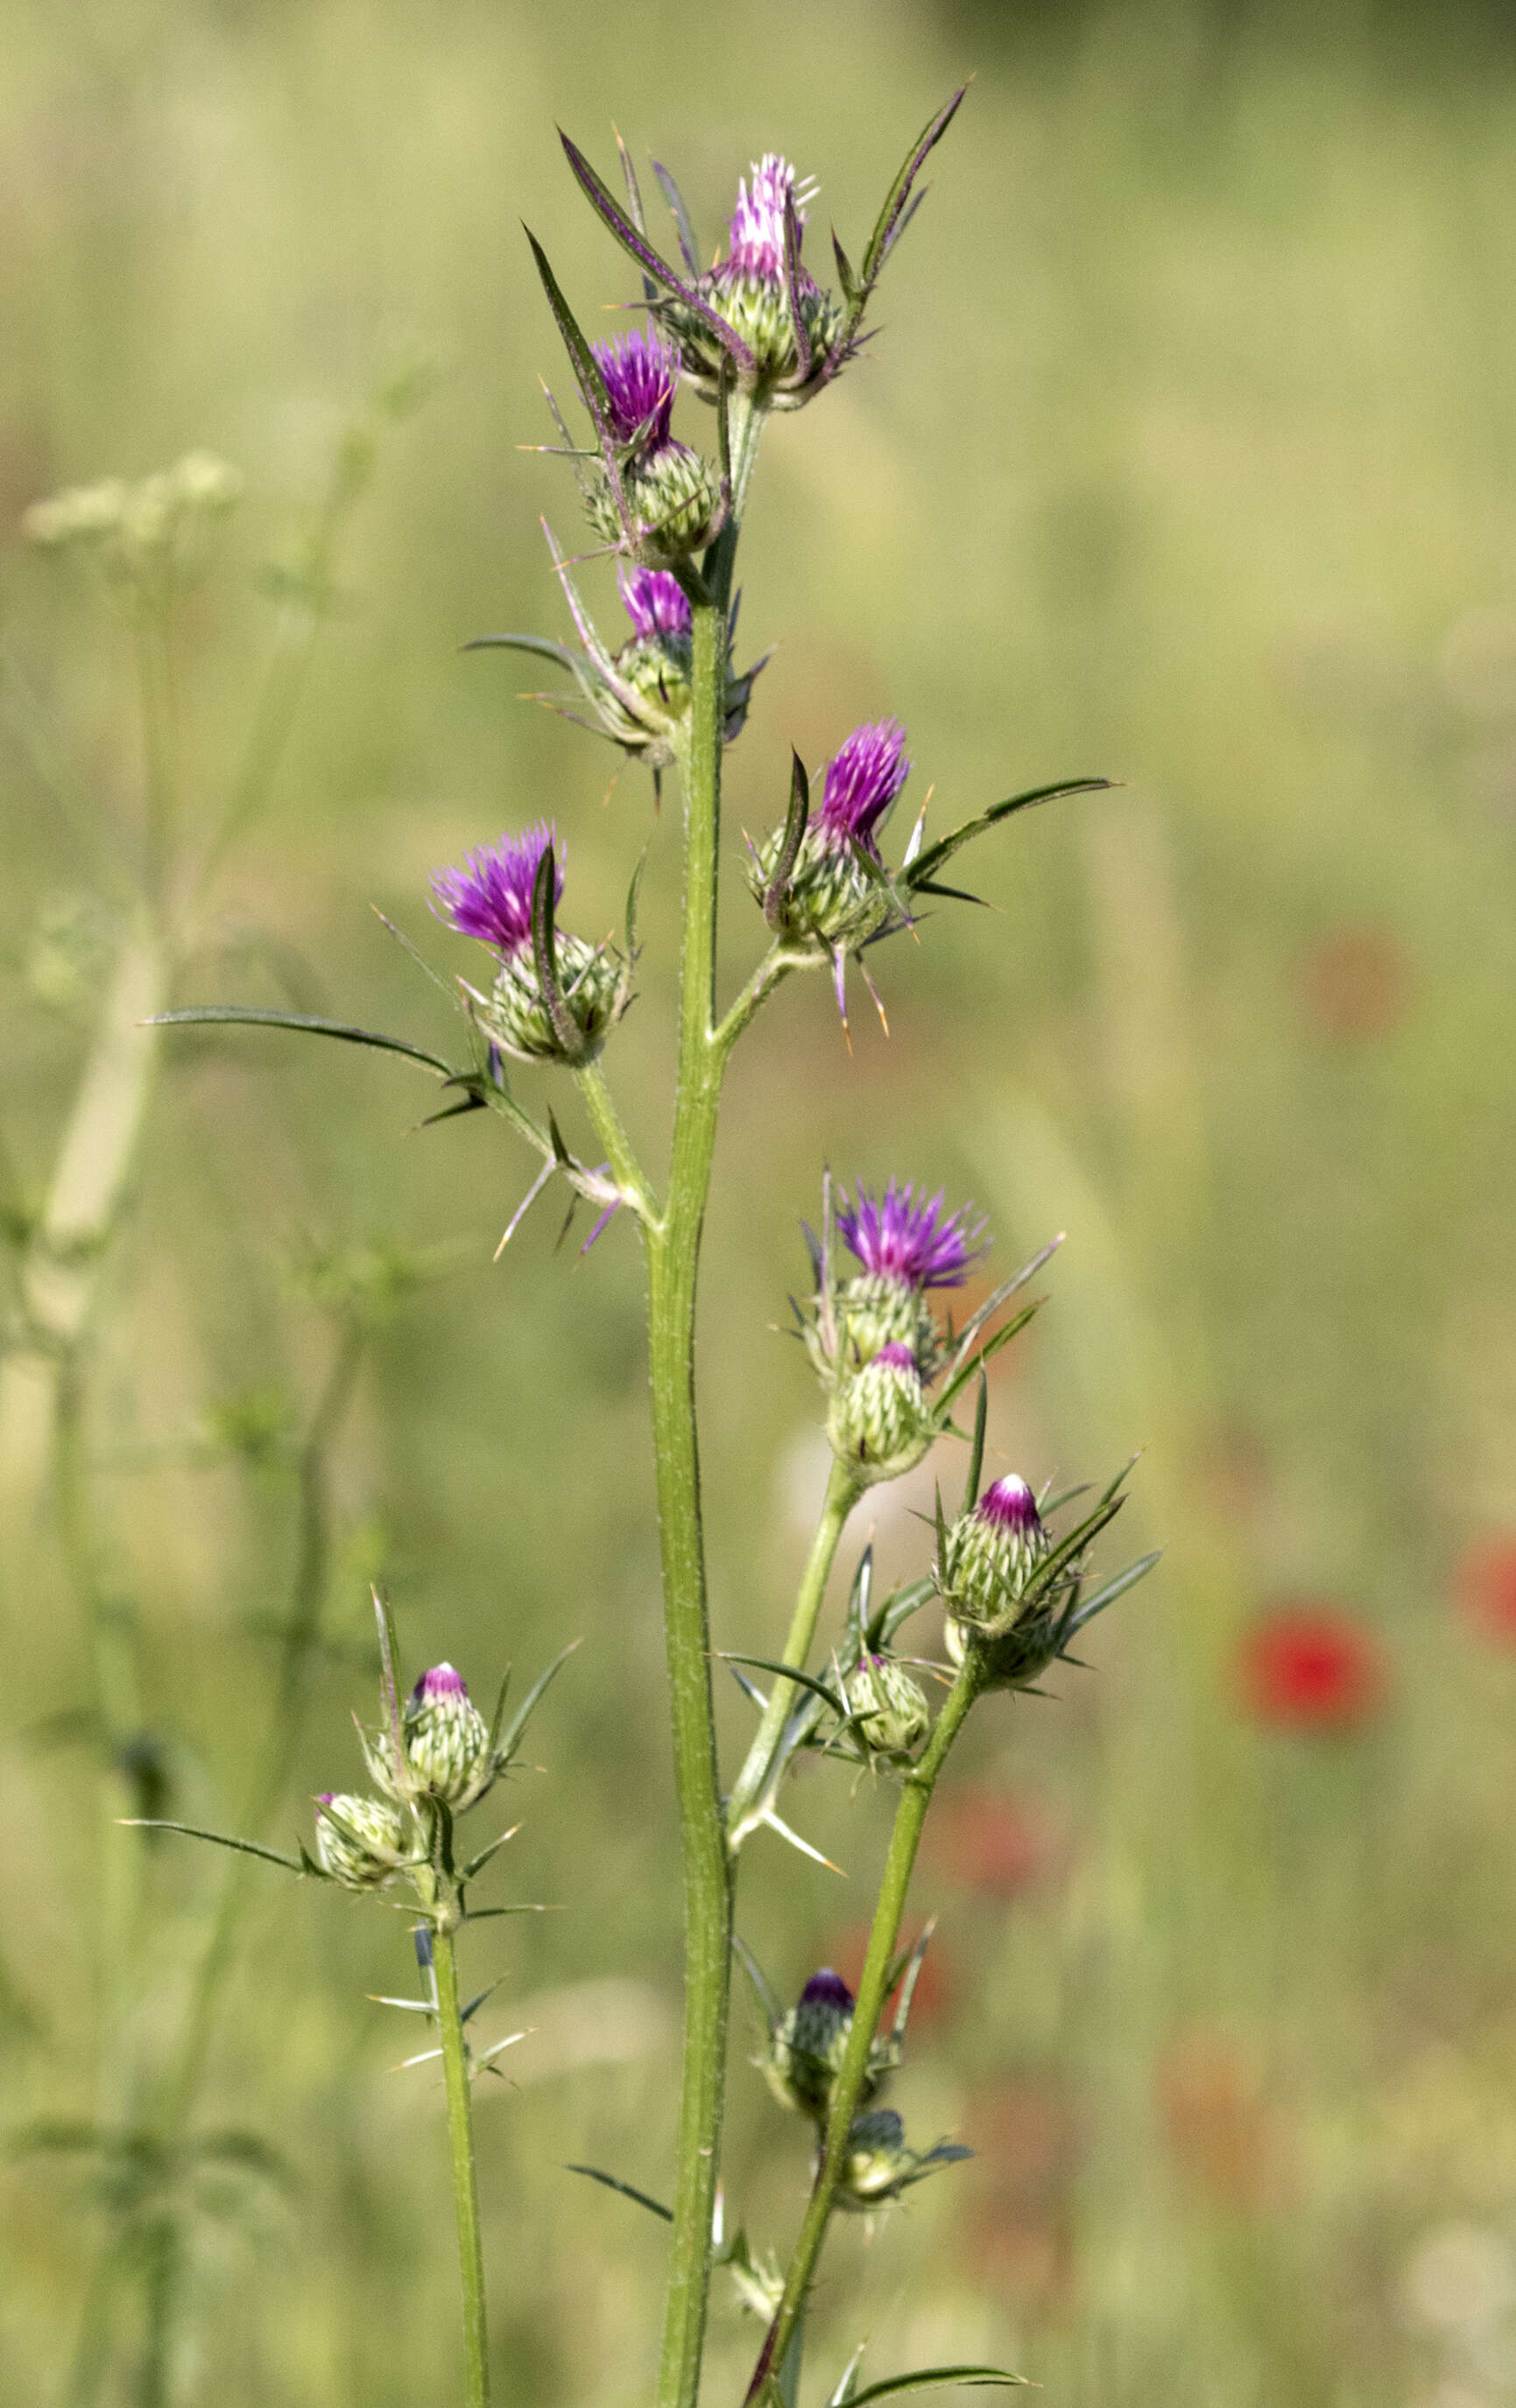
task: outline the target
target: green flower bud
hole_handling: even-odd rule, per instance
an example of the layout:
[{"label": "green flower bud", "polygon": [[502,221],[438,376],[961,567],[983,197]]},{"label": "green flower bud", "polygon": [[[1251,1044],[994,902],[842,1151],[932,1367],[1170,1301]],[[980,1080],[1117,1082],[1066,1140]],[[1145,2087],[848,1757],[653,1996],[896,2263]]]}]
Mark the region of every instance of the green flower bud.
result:
[{"label": "green flower bud", "polygon": [[901,2196],[904,2190],[942,2166],[967,2158],[973,2153],[959,2144],[942,2142],[927,2154],[915,2151],[905,2143],[902,2118],[892,2109],[875,2109],[856,2118],[849,2129],[847,2151],[837,2198],[839,2206],[858,2212],[873,2212]]},{"label": "green flower bud", "polygon": [[870,1654],[848,1674],[844,1687],[848,1707],[860,1718],[858,1727],[869,1750],[898,1765],[909,1763],[925,1739],[930,1727],[930,1710],[923,1690],[902,1665],[891,1659]]},{"label": "green flower bud", "polygon": [[390,1801],[359,1795],[323,1793],[317,1801],[316,1825],[317,1856],[324,1870],[341,1885],[356,1890],[382,1887],[390,1881],[406,1861],[402,1840],[402,1818],[398,1808]]},{"label": "green flower bud", "polygon": [[471,1701],[462,1677],[446,1662],[426,1671],[418,1681],[407,1707],[401,1734],[407,1770],[417,1787],[455,1808],[473,1803],[488,1782],[491,1769],[490,1734],[484,1719]]},{"label": "green flower bud", "polygon": [[771,2088],[782,2105],[824,2121],[830,2111],[831,2096],[852,2028],[855,2001],[848,1985],[830,1968],[823,1968],[806,1983],[798,2004],[784,2016],[772,2036],[761,2065]]},{"label": "green flower bud", "polygon": [[[759,2062],[769,2085],[779,2103],[824,2124],[830,2114],[836,2083],[853,2028],[855,2001],[847,1984],[830,1967],[823,1967],[806,1984],[796,2005],[780,2020]],[[875,2099],[897,2060],[889,2043],[877,2039],[872,2045],[861,2097],[865,2105]]]},{"label": "green flower bud", "polygon": [[1004,1633],[1018,1621],[1029,1585],[1050,1544],[1032,1490],[1025,1482],[1013,1475],[992,1484],[969,1514],[962,1515],[948,1534],[941,1581],[943,1599],[950,1618],[988,1633]]},{"label": "green flower bud", "polygon": [[[775,929],[782,941],[826,956],[836,947],[854,951],[885,925],[892,908],[888,892],[859,863],[850,846],[825,825],[813,825],[806,830],[791,870],[777,901]],[[746,875],[750,889],[760,904],[767,898],[783,852],[784,828],[773,830],[748,858]]]},{"label": "green flower bud", "polygon": [[592,469],[586,485],[585,509],[592,527],[609,545],[628,545],[646,566],[669,566],[704,546],[715,530],[721,508],[717,487],[706,462],[686,445],[671,438],[655,451],[627,462],[620,471],[622,494],[629,524],[623,525],[610,480],[603,469]]},{"label": "green flower bud", "polygon": [[835,1455],[864,1485],[900,1477],[922,1460],[937,1433],[934,1419],[925,1401],[921,1379],[909,1345],[891,1342],[881,1349],[861,1369],[841,1382],[834,1391],[827,1421],[827,1434]]},{"label": "green flower bud", "polygon": [[860,1272],[845,1283],[832,1298],[832,1321],[836,1335],[835,1357],[827,1355],[818,1319],[806,1320],[803,1339],[813,1367],[829,1387],[837,1376],[863,1368],[889,1345],[905,1346],[926,1379],[931,1377],[942,1354],[941,1340],[927,1292],[893,1275]]},{"label": "green flower bud", "polygon": [[622,961],[612,946],[596,946],[561,929],[556,933],[556,956],[564,1004],[582,1039],[582,1049],[570,1053],[556,1030],[538,977],[534,953],[528,945],[521,945],[505,955],[488,996],[481,1000],[479,1017],[482,1027],[516,1059],[588,1062],[599,1053],[623,1002]]}]

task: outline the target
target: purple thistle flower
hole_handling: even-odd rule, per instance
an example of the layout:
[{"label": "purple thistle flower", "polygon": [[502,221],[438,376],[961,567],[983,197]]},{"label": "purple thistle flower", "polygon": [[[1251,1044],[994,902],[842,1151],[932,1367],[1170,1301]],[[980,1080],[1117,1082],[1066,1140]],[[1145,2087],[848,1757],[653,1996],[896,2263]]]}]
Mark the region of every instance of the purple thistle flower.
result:
[{"label": "purple thistle flower", "polygon": [[976,1516],[998,1531],[1008,1533],[1015,1538],[1025,1539],[1041,1531],[1042,1525],[1033,1492],[1026,1482],[1014,1474],[996,1481],[981,1497],[975,1509]]},{"label": "purple thistle flower", "polygon": [[822,838],[840,850],[856,840],[874,850],[874,829],[906,782],[912,765],[904,755],[905,729],[898,721],[887,720],[858,726],[845,740],[827,768],[823,801],[818,817]]},{"label": "purple thistle flower", "polygon": [[807,1981],[801,1995],[801,2005],[824,2005],[849,2015],[854,2012],[856,2001],[845,1981],[830,1967],[823,1967]]},{"label": "purple thistle flower", "polygon": [[450,1663],[444,1662],[428,1670],[417,1680],[412,1692],[412,1702],[418,1705],[445,1698],[468,1699],[467,1686],[461,1676]]},{"label": "purple thistle flower", "polygon": [[730,239],[728,265],[744,274],[778,282],[784,269],[786,201],[793,194],[797,217],[803,226],[806,203],[815,194],[809,183],[797,190],[795,167],[778,154],[768,153],[750,166],[749,180],[740,181],[736,205],[729,222]]},{"label": "purple thistle flower", "polygon": [[983,1249],[974,1246],[986,1224],[972,1222],[972,1207],[966,1205],[951,1215],[943,1213],[944,1191],[917,1202],[913,1182],[901,1187],[891,1178],[881,1199],[870,1195],[860,1184],[852,1202],[844,1195],[836,1224],[845,1244],[869,1273],[918,1290],[961,1284],[968,1263]]},{"label": "purple thistle flower", "polygon": [[463,868],[445,868],[433,873],[429,883],[443,914],[458,932],[481,939],[509,956],[530,946],[532,896],[540,863],[551,847],[555,855],[555,899],[561,898],[564,872],[552,823],[540,822],[515,838],[504,834],[498,844],[466,855]]},{"label": "purple thistle flower", "polygon": [[677,579],[669,572],[636,566],[618,569],[618,583],[622,600],[631,621],[636,640],[644,643],[654,642],[659,635],[688,636],[692,626],[691,605]]},{"label": "purple thistle flower", "polygon": [[679,348],[655,329],[638,330],[590,348],[607,386],[612,434],[619,443],[630,443],[645,426],[644,456],[657,452],[670,441],[672,402],[679,380]]}]

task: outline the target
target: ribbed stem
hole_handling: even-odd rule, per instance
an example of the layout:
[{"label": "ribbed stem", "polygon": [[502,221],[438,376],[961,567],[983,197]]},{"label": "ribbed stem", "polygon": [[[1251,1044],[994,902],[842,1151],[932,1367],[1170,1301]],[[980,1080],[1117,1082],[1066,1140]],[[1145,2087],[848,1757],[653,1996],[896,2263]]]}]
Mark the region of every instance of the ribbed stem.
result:
[{"label": "ribbed stem", "polygon": [[935,1784],[978,1689],[969,1666],[960,1671],[945,1703],[921,1762],[904,1777],[847,2045],[833,2098],[823,2158],[787,2272],[784,2294],[750,2385],[748,2400],[758,2398],[769,2380],[771,2369],[783,2366],[807,2299],[844,2172],[848,2139],[866,2075],[869,2051],[885,2002],[888,1972],[897,1944],[917,1847]]},{"label": "ribbed stem", "polygon": [[695,1322],[699,1254],[715,1146],[723,1056],[714,1037],[721,753],[725,709],[726,598],[724,588],[693,608],[693,703],[685,767],[686,865],[678,1076],[668,1195],[661,1221],[646,1230],[653,1424],[677,1796],[683,1844],[686,1939],[683,2070],[673,2219],[659,2385],[659,2408],[692,2408],[698,2389],[709,2284],[711,2243],[724,2099],[730,1963],[731,1892],[716,1760],[695,1401]]},{"label": "ribbed stem", "polygon": [[453,1932],[437,1927],[432,1934],[432,1956],[446,2094],[464,2314],[466,2408],[487,2408],[490,2395],[484,2283],[471,2109],[470,2074],[459,2003]]},{"label": "ribbed stem", "polygon": [[[806,1669],[826,1589],[845,1523],[862,1491],[845,1467],[834,1459],[821,1516],[799,1588],[794,1612],[781,1660],[800,1671]],[[775,1752],[797,1695],[794,1683],[776,1678],[765,1711],[728,1804],[729,1844],[735,1852],[750,1827],[747,1819],[764,1798],[772,1774]]]}]

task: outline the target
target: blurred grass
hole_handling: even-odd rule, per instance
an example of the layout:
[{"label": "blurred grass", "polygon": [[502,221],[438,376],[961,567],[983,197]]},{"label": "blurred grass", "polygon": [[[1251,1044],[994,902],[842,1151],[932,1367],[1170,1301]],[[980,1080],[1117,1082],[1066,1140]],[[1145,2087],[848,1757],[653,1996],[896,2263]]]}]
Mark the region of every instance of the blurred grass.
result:
[{"label": "blurred grass", "polygon": [[[534,518],[574,525],[554,466],[514,448],[542,439],[538,374],[558,367],[517,220],[585,311],[630,294],[616,256],[577,202],[554,140],[559,119],[603,159],[611,124],[676,165],[709,236],[748,156],[780,143],[822,179],[845,240],[868,214],[907,133],[966,68],[979,75],[920,222],[890,268],[886,333],[822,407],[774,425],[745,552],[744,636],[782,644],[732,761],[729,816],[756,830],[777,815],[791,739],[813,760],[859,717],[907,721],[919,791],[956,816],[995,793],[1104,769],[1124,789],[1020,822],[975,863],[994,912],[944,916],[882,958],[891,1039],[856,1016],[850,1059],[821,984],[796,982],[736,1065],[712,1217],[701,1378],[718,1643],[769,1643],[780,1628],[814,1483],[816,1406],[799,1353],[772,1336],[822,1166],[972,1191],[991,1216],[999,1262],[1067,1227],[1050,1305],[996,1388],[991,1436],[1001,1468],[1098,1471],[1137,1444],[1139,1541],[1167,1549],[1160,1577],[1105,1626],[1063,1703],[983,1713],[972,1795],[1045,1833],[1035,1876],[970,1877],[946,1842],[917,1885],[942,1909],[943,2008],[901,2086],[923,2141],[960,2130],[982,2154],[867,2243],[840,2236],[817,2309],[816,2379],[865,2332],[880,2370],[926,2355],[1001,2357],[1078,2407],[1267,2399],[1479,2404],[1516,2397],[1511,1682],[1453,1609],[1453,1565],[1470,1541],[1513,1524],[1516,595],[1510,466],[1516,64],[1479,11],[1216,14],[1152,4],[1021,16],[964,8],[785,6],[714,33],[687,7],[257,5],[5,9],[0,509],[65,482],[221,450],[246,471],[251,494],[180,633],[194,782],[209,811],[269,637],[259,568],[318,490],[339,428],[398,358],[435,356],[440,379],[422,413],[388,439],[276,808],[221,888],[222,932],[186,993],[275,997],[440,1034],[436,1001],[383,938],[370,901],[456,963],[462,949],[428,924],[425,874],[507,822],[551,810],[567,832],[570,924],[609,925],[649,819],[645,781],[519,705],[502,657],[459,658],[462,638],[489,627],[562,628]],[[414,1663],[448,1655],[482,1687],[585,1634],[538,1728],[536,1782],[500,1891],[566,1910],[504,1926],[476,1948],[536,2031],[482,2111],[492,2290],[506,2396],[618,2401],[638,2396],[651,2363],[662,2241],[652,2220],[558,2172],[585,2158],[664,2186],[673,2071],[668,2021],[678,1962],[637,1271],[628,1232],[579,1261],[544,1207],[497,1268],[488,1259],[527,1168],[477,1122],[410,1136],[428,1092],[403,1067],[242,1037],[176,1044],[122,1243],[97,1365],[102,1477],[122,1593],[146,1629],[157,1724],[187,1811],[224,1818],[245,1776],[293,1541],[289,1481],[173,1448],[218,1400],[274,1388],[309,1401],[325,1339],[280,1258],[313,1233],[454,1248],[447,1275],[405,1304],[377,1340],[338,1468],[340,1543],[298,1798],[357,1770],[347,1713],[366,1700],[365,1580],[383,1570]],[[193,2264],[180,2396],[261,2402],[442,2397],[453,2379],[452,2266],[437,2100],[363,1995],[404,1980],[402,1928],[327,1894],[263,1892],[245,1933],[208,2114],[261,2132],[290,2158],[293,2199],[206,2229]],[[37,1743],[87,1694],[87,1668],[44,1532],[7,1534],[6,2121],[89,2112],[98,2004],[94,1997],[94,1790],[79,1743]],[[7,1018],[0,1115],[24,1187],[38,1189],[80,1058],[90,999],[37,994],[36,928],[90,887],[86,850],[49,803],[7,720],[0,952]],[[134,699],[117,638],[81,581],[15,543],[0,567],[7,695],[102,810],[136,806]],[[67,2168],[27,2159],[0,2171],[7,2398],[58,2396],[101,2226]],[[1393,1676],[1382,1712],[1342,1738],[1258,1731],[1238,1708],[1234,1649],[1251,1615],[1283,1595],[1362,1614],[1381,1634]],[[809,1787],[803,1826],[853,1876],[753,1855],[743,1921],[777,1979],[846,1947],[882,1844],[885,1801]],[[666,814],[651,861],[644,991],[613,1069],[655,1143],[670,1042],[674,830]],[[783,2246],[799,2214],[803,2151],[737,2068],[729,2188],[756,2240]],[[143,2050],[166,2048],[215,1869],[155,1851]],[[754,2335],[722,2308],[713,2398],[744,2372]],[[879,1544],[896,1569],[916,1568],[926,1535],[881,1499]],[[733,959],[752,942],[750,906],[732,882]]]}]

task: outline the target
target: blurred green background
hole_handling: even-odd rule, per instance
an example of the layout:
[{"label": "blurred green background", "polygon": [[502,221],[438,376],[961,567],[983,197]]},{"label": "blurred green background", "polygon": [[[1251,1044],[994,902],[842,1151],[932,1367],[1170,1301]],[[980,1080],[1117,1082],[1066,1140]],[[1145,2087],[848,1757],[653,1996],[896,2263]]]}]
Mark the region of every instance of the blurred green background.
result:
[{"label": "blurred green background", "polygon": [[[80,0],[6,7],[0,93],[0,885],[6,1220],[22,1259],[102,1010],[123,924],[100,832],[139,826],[138,696],[123,611],[85,564],[28,548],[22,513],[53,489],[211,449],[237,465],[247,494],[208,540],[171,617],[185,821],[207,832],[226,806],[298,554],[345,430],[408,364],[431,364],[425,400],[383,422],[270,805],[227,858],[177,998],[294,1004],[449,1042],[443,1003],[383,935],[376,902],[451,976],[470,950],[426,910],[426,873],[503,825],[551,812],[567,837],[570,925],[599,933],[651,831],[642,994],[609,1065],[655,1154],[662,1140],[671,1026],[676,819],[615,756],[516,698],[507,656],[457,647],[492,627],[567,632],[535,520],[576,515],[536,380],[567,384],[517,222],[528,218],[590,323],[635,282],[571,185],[558,120],[608,168],[616,124],[675,168],[713,244],[737,177],[767,147],[816,174],[853,256],[911,133],[970,70],[976,80],[881,297],[885,332],[821,405],[772,427],[744,552],[749,650],[779,644],[729,767],[729,862],[781,812],[791,741],[814,763],[859,719],[898,713],[936,824],[1060,774],[1105,771],[1119,790],[1019,819],[974,858],[992,910],[936,917],[877,956],[892,1035],[856,1009],[850,1054],[822,980],[784,989],[739,1055],[729,1087],[705,1272],[701,1384],[716,1643],[778,1641],[824,1469],[801,1351],[778,1335],[823,1167],[968,1194],[1005,1268],[1067,1230],[1034,1326],[991,1398],[995,1468],[1103,1475],[1134,1448],[1132,1549],[1162,1542],[1161,1572],[1103,1623],[1056,1702],[991,1701],[913,1893],[942,1917],[926,2006],[899,2091],[915,2139],[968,2141],[974,2163],[833,2243],[814,2323],[812,2383],[933,2358],[999,2358],[1071,2408],[1494,2408],[1516,2398],[1516,48],[1505,11],[775,0],[747,14],[495,0]],[[481,2102],[486,2232],[501,2395],[547,2404],[645,2396],[657,2332],[660,2229],[560,2170],[585,2158],[666,2191],[674,2094],[678,1915],[638,1283],[631,1231],[556,1251],[551,1201],[490,1255],[529,1173],[484,1116],[420,1133],[432,1093],[411,1068],[280,1037],[189,1037],[167,1048],[109,1249],[94,1261],[63,1541],[24,1428],[5,1478],[0,2391],[8,2400],[366,2404],[447,2400],[456,2385],[455,2264],[438,2084],[369,2000],[411,1985],[405,1925],[335,1892],[253,1876],[192,2125],[236,2136],[190,2189],[120,2134],[152,2114],[215,1910],[222,1861],[173,1842],[123,1855],[107,1816],[137,1798],[221,1827],[255,1780],[293,1587],[320,1608],[274,1833],[309,1831],[308,1795],[359,1774],[350,1710],[371,1710],[367,1581],[389,1584],[411,1666],[451,1656],[480,1690],[585,1641],[535,1727],[523,1821],[491,1892],[561,1911],[489,1925],[470,1943],[491,2033],[532,2026]],[[741,1924],[780,1987],[857,1959],[888,1799],[824,1771],[794,1795],[844,1878],[758,1843],[745,1859]],[[728,2184],[756,2243],[783,2248],[803,2198],[805,2152],[744,2061],[755,2035],[738,2004]],[[142,1684],[127,1779],[101,1778],[99,1666],[126,1647]],[[737,2398],[758,2339],[718,2287],[708,2396]],[[930,1484],[880,1495],[877,1547],[914,1575]],[[364,1341],[330,1446],[297,1447],[345,1329]],[[746,968],[759,933],[733,876],[728,963]]]}]

